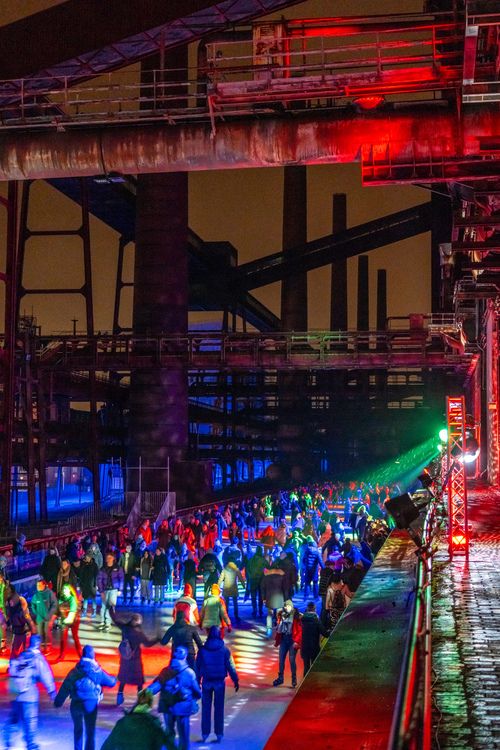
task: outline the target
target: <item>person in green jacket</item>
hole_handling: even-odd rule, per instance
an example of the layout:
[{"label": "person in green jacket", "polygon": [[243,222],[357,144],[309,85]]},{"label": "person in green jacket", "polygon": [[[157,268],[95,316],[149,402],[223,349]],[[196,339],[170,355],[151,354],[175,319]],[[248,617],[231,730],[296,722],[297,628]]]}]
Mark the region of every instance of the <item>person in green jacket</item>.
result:
[{"label": "person in green jacket", "polygon": [[42,644],[42,652],[46,651],[52,644],[52,626],[57,613],[58,607],[57,599],[54,593],[48,586],[46,581],[42,579],[36,583],[37,589],[31,600],[30,606],[36,625],[38,634],[41,636]]},{"label": "person in green jacket", "polygon": [[231,622],[227,613],[226,606],[220,594],[220,589],[218,584],[212,584],[210,595],[205,598],[200,617],[201,621],[201,627],[206,628],[207,635],[212,625],[221,628],[221,636],[223,637],[225,626],[227,626],[228,631],[231,632]]},{"label": "person in green jacket", "polygon": [[6,652],[6,638],[7,620],[5,600],[6,594],[7,582],[3,570],[0,574],[0,624],[1,634],[0,649],[0,653]]},{"label": "person in green jacket", "polygon": [[151,714],[153,695],[148,689],[139,693],[136,705],[117,722],[111,733],[102,745],[101,750],[176,750],[175,743],[171,734],[167,734],[162,727],[159,719]]}]

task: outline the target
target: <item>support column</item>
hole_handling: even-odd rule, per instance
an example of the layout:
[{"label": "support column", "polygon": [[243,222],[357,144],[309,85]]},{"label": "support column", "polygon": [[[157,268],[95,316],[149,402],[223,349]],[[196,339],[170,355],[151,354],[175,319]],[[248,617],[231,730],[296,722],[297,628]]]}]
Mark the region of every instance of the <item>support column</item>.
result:
[{"label": "support column", "polygon": [[[330,327],[332,331],[337,330],[346,331],[348,327],[347,302],[347,259],[344,258],[333,261],[331,268],[331,304]],[[347,217],[346,194],[333,194],[333,210],[332,233],[337,233],[347,230]]]},{"label": "support column", "polygon": [[[136,244],[134,279],[133,333],[156,335],[186,334],[188,327],[188,274],[187,241],[188,219],[188,177],[186,173],[138,175],[137,186]],[[130,437],[129,464],[136,466],[141,456],[143,468],[142,487],[143,491],[165,491],[167,487],[166,470],[151,471],[147,467],[166,467],[169,460],[173,470],[173,464],[186,458],[188,439],[188,395],[186,370],[184,364],[173,364],[166,368],[139,370],[132,372],[130,400]],[[178,492],[183,488],[171,486],[171,490]]]},{"label": "support column", "polygon": [[[440,308],[441,282],[441,273],[440,244],[450,242],[452,235],[453,215],[451,197],[432,192],[431,195],[431,208],[432,212],[431,227],[431,309],[432,313],[443,312]],[[448,303],[452,304],[451,297]]]},{"label": "support column", "polygon": [[358,256],[358,273],[357,296],[357,331],[369,330],[369,262],[367,254]]},{"label": "support column", "polygon": [[[286,255],[293,255],[295,250],[307,242],[307,174],[305,166],[286,166],[284,170],[283,215],[283,250]],[[307,331],[308,321],[307,271],[288,277],[282,281],[281,296],[281,310],[282,328],[286,331]]]},{"label": "support column", "polygon": [[377,274],[377,331],[385,331],[387,320],[387,273],[385,269],[378,269]]},{"label": "support column", "polygon": [[[299,462],[303,465],[307,460],[303,442],[303,431],[300,410],[304,399],[305,373],[282,373],[279,377],[280,389],[279,404],[281,416],[278,431],[278,445],[286,471],[291,471]],[[307,242],[307,175],[305,166],[284,167],[283,212],[282,243],[285,254],[294,255],[296,250]],[[307,294],[307,271],[287,278],[282,281],[281,296],[281,318],[283,331],[306,332],[308,325]]]}]

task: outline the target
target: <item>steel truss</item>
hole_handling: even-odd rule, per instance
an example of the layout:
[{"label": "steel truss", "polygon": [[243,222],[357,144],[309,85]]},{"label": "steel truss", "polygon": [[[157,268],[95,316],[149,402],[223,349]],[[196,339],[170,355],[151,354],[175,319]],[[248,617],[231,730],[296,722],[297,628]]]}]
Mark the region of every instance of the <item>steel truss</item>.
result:
[{"label": "steel truss", "polygon": [[457,554],[464,554],[468,559],[469,551],[469,541],[467,495],[467,484],[465,466],[462,457],[465,446],[465,430],[466,422],[465,399],[461,397],[447,397],[448,458],[449,471],[448,486],[448,541],[450,558]]}]

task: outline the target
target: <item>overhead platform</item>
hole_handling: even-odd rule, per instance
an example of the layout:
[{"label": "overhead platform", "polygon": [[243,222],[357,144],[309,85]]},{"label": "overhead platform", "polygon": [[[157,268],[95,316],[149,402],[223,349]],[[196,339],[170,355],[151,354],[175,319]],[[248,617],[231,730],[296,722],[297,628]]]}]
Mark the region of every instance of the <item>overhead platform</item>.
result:
[{"label": "overhead platform", "polygon": [[415,581],[415,546],[405,531],[391,533],[356,594],[265,746],[265,750],[302,750],[306,747],[334,750],[341,748],[371,750],[387,748],[395,710],[400,676],[412,611],[409,600]]}]

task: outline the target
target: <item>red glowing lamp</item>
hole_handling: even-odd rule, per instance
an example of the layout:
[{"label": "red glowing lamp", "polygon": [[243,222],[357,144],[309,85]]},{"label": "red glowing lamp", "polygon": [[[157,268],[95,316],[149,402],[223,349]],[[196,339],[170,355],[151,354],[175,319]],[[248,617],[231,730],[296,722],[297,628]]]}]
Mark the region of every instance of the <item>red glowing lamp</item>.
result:
[{"label": "red glowing lamp", "polygon": [[373,110],[380,106],[385,100],[384,96],[380,95],[363,95],[365,96],[360,96],[354,99],[353,103],[362,110],[365,111]]},{"label": "red glowing lamp", "polygon": [[455,532],[452,537],[452,545],[454,549],[466,548],[467,543],[467,538],[465,534]]}]

